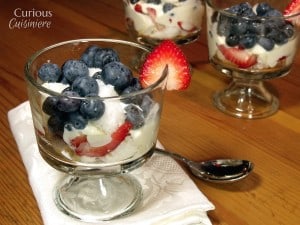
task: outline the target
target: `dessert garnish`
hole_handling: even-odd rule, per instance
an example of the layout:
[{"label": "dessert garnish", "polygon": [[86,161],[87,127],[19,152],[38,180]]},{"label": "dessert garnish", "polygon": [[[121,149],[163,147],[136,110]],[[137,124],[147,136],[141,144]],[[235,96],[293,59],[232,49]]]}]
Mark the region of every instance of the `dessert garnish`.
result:
[{"label": "dessert garnish", "polygon": [[159,79],[166,65],[168,66],[168,77],[166,86],[167,90],[185,90],[189,86],[191,79],[191,73],[190,69],[189,64],[183,52],[173,41],[169,40],[161,41],[161,44],[155,48],[153,50],[148,56],[142,67],[140,74],[140,81],[142,86],[146,87],[152,84]]},{"label": "dessert garnish", "polygon": [[[300,0],[292,0],[288,5],[284,11],[284,15],[288,16],[291,15],[298,13],[300,13]],[[291,21],[293,22],[293,23],[299,26],[300,26],[300,16],[299,16]]]}]

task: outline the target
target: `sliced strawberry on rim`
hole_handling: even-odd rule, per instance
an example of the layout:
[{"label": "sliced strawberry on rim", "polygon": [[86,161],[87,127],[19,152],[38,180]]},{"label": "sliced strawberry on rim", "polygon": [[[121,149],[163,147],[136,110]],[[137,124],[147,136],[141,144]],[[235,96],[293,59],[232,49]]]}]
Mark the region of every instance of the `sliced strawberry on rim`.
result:
[{"label": "sliced strawberry on rim", "polygon": [[285,10],[284,11],[284,15],[292,15],[300,12],[300,0],[292,0],[287,6]]},{"label": "sliced strawberry on rim", "polygon": [[240,68],[248,68],[256,64],[257,62],[257,56],[249,53],[242,49],[234,47],[227,47],[224,45],[219,45],[218,47],[221,52],[226,59],[232,63],[236,65]]},{"label": "sliced strawberry on rim", "polygon": [[188,61],[181,49],[171,40],[164,40],[157,46],[153,50],[147,57],[141,69],[140,76],[140,80],[141,84],[144,88],[149,86],[156,82],[161,76],[166,66],[168,66],[168,73],[167,82],[166,86],[167,90],[182,90],[186,89],[189,85],[191,80],[191,73]]},{"label": "sliced strawberry on rim", "polygon": [[[284,11],[284,15],[287,16],[292,16],[298,13],[299,14],[300,12],[300,0],[292,0],[287,6],[285,10]],[[294,18],[294,17],[289,18],[293,24],[300,26],[300,15],[298,15]]]},{"label": "sliced strawberry on rim", "polygon": [[[110,152],[116,149],[121,143],[128,136],[129,132],[132,127],[133,126],[131,122],[127,121],[125,121],[122,125],[118,127],[116,131],[115,131],[111,134],[111,138],[112,138],[110,142],[102,146],[96,147],[91,147],[86,138],[84,141],[84,138],[80,136],[72,140],[71,143],[77,144],[76,145],[75,153],[80,156],[99,157],[104,156]],[[83,141],[79,144],[78,144],[80,140]]]}]

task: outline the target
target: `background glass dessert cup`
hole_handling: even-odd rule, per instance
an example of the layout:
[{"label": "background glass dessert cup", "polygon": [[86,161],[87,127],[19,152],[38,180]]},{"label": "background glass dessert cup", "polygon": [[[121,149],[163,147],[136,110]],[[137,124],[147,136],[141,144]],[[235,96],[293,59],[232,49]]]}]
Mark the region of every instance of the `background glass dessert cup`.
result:
[{"label": "background glass dessert cup", "polygon": [[200,36],[202,20],[205,9],[203,0],[159,0],[123,0],[125,11],[126,26],[130,36],[133,40],[145,45],[152,46],[159,44],[163,40],[167,39],[172,40],[179,45],[189,43],[195,40]]},{"label": "background glass dessert cup", "polygon": [[277,1],[273,0],[257,1],[252,1],[230,0],[226,1],[216,0],[206,0],[209,56],[210,62],[216,69],[232,78],[230,85],[224,90],[217,92],[214,96],[213,101],[215,106],[223,112],[238,118],[246,118],[250,119],[267,117],[273,114],[278,110],[279,102],[277,98],[266,89],[263,82],[265,80],[283,76],[289,73],[295,54],[298,49],[299,35],[299,21],[300,13],[285,14],[289,13],[285,10],[290,1]]},{"label": "background glass dessert cup", "polygon": [[[25,66],[25,70],[28,92],[39,151],[46,162],[56,169],[68,174],[55,188],[55,202],[59,209],[66,214],[84,221],[93,221],[108,220],[128,213],[136,208],[142,197],[142,191],[139,182],[132,176],[128,172],[141,165],[151,156],[156,143],[162,106],[165,81],[167,74],[166,69],[158,81],[145,89],[138,88],[138,83],[136,78],[130,78],[129,86],[121,88],[120,83],[115,83],[104,76],[110,73],[109,67],[103,66],[102,70],[93,68],[93,59],[101,55],[100,51],[110,48],[117,52],[120,62],[129,67],[132,74],[136,77],[138,67],[143,63],[144,57],[149,53],[148,49],[138,44],[119,40],[101,39],[83,39],[59,43],[40,50],[31,57]],[[44,64],[57,64],[62,70],[61,78],[52,78],[57,73],[47,72],[42,75],[44,70],[51,71],[51,66],[41,71]],[[86,66],[80,67],[78,63],[84,61],[89,66],[87,75],[72,80],[78,70],[86,69]],[[137,61],[136,54],[143,57]],[[75,64],[70,66],[70,60]],[[74,90],[81,95],[74,94]],[[56,66],[55,71],[59,71]]]}]

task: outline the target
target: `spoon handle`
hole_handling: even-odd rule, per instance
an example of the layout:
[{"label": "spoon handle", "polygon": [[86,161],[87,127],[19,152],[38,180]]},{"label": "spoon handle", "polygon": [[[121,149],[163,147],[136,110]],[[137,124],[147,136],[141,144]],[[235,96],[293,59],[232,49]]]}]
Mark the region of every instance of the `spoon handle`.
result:
[{"label": "spoon handle", "polygon": [[175,159],[179,160],[185,163],[187,163],[191,161],[186,158],[180,155],[173,152],[170,152],[162,149],[156,148],[155,147],[155,151],[164,155],[170,156],[174,158]]}]

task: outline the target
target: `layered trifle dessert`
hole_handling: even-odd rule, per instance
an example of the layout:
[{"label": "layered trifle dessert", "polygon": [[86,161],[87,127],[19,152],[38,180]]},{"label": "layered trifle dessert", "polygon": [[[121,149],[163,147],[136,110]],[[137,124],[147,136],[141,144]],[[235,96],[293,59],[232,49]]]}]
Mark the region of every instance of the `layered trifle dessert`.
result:
[{"label": "layered trifle dessert", "polygon": [[221,11],[215,11],[208,5],[207,9],[208,21],[208,33],[209,55],[211,62],[216,66],[229,71],[240,71],[244,74],[254,77],[261,78],[269,78],[279,76],[285,74],[289,71],[295,55],[298,48],[299,34],[297,25],[291,20],[285,19],[284,14],[267,3],[259,3],[254,5],[245,2],[226,8]]},{"label": "layered trifle dessert", "polygon": [[32,71],[25,70],[27,75],[29,96],[39,149],[45,160],[54,167],[69,172],[76,168],[77,173],[85,168],[98,168],[117,166],[116,172],[120,172],[120,165],[125,165],[126,169],[137,166],[139,161],[143,162],[151,155],[156,144],[163,99],[164,90],[182,90],[188,87],[190,80],[190,71],[188,62],[178,46],[173,41],[165,41],[150,52],[147,48],[131,42],[110,40],[100,42],[104,45],[92,44],[85,40],[50,47],[44,52],[38,52],[38,60],[31,62]]},{"label": "layered trifle dessert", "polygon": [[161,104],[155,100],[155,93],[148,93],[141,85],[133,70],[121,62],[117,52],[111,48],[103,48],[96,45],[91,45],[76,58],[67,59],[62,63],[56,63],[55,59],[47,60],[41,65],[37,73],[39,84],[48,91],[39,91],[39,95],[32,93],[29,97],[38,99],[36,107],[37,111],[33,110],[33,117],[40,149],[43,157],[53,165],[55,160],[72,163],[97,163],[106,164],[120,162],[125,163],[140,158],[155,146],[161,109]]},{"label": "layered trifle dessert", "polygon": [[125,9],[126,23],[129,32],[133,37],[136,40],[141,43],[151,45],[157,45],[161,40],[170,39],[179,44],[190,42],[194,40],[200,35],[202,20],[204,12],[204,4],[202,0],[123,0]]}]

